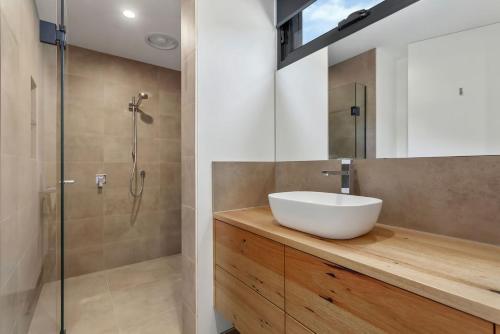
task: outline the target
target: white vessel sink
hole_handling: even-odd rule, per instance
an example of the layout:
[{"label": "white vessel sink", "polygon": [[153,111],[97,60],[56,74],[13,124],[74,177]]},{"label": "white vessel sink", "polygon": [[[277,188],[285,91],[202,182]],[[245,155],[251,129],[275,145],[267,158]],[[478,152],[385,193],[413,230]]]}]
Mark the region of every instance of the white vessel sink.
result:
[{"label": "white vessel sink", "polygon": [[298,192],[289,192],[269,194],[269,200],[272,212],[276,220],[282,225],[294,229],[325,238],[334,239],[351,239],[367,233],[374,227],[380,213],[382,205],[382,200],[374,198],[339,194],[329,193],[296,191]]}]

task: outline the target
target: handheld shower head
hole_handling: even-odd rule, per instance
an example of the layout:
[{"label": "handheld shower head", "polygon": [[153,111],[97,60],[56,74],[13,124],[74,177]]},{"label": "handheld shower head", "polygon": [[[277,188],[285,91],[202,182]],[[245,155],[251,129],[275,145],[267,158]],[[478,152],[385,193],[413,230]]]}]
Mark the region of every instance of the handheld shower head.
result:
[{"label": "handheld shower head", "polygon": [[136,104],[138,108],[141,104],[143,100],[147,100],[149,97],[149,95],[147,93],[143,92],[139,93],[138,96]]}]

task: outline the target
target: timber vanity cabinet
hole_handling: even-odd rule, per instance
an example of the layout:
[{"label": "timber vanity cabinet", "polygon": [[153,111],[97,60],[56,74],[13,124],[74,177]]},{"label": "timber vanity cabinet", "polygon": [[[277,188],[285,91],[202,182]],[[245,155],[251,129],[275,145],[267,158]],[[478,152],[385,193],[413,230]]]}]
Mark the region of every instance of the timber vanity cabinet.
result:
[{"label": "timber vanity cabinet", "polygon": [[[288,237],[300,248],[308,242],[317,243],[309,246],[319,249],[325,245],[336,247],[361,263],[366,256],[362,251],[339,242],[335,243],[284,228],[274,223],[267,208],[256,208],[215,214],[214,237],[215,266],[214,270],[215,308],[243,334],[272,333],[302,334],[353,333],[476,333],[494,334],[495,330],[494,322],[499,322],[498,298],[485,305],[470,300],[468,295],[463,296],[439,293],[440,303],[425,297],[425,289],[419,281],[414,291],[422,291],[421,295],[396,286],[398,279],[387,277],[391,284],[358,272],[354,261],[352,268],[310,254],[281,241]],[[385,237],[387,252],[394,251],[398,242],[406,241],[409,253],[400,256],[411,258],[418,262],[419,251],[417,243],[437,246],[450,252],[449,263],[444,263],[444,271],[448,265],[455,265],[453,256],[460,256],[460,242],[450,244],[449,238],[433,237],[423,233],[399,231],[389,235],[387,230],[378,227],[370,235],[348,243],[363,248],[369,248],[373,241]],[[453,289],[454,280],[447,282],[436,274],[434,278],[437,287],[444,283]],[[389,273],[392,265],[397,267],[399,263],[392,259],[384,265]],[[428,293],[433,296],[435,287],[429,285]],[[423,274],[414,271],[415,281]],[[373,246],[372,254],[378,254],[379,249]],[[461,310],[450,305],[462,305]],[[397,233],[401,234],[401,239],[396,240]],[[490,264],[500,259],[490,259]],[[401,286],[407,281],[403,276]],[[375,264],[372,269],[376,276]],[[476,291],[480,297],[482,291]],[[376,262],[378,257],[372,255]]]}]

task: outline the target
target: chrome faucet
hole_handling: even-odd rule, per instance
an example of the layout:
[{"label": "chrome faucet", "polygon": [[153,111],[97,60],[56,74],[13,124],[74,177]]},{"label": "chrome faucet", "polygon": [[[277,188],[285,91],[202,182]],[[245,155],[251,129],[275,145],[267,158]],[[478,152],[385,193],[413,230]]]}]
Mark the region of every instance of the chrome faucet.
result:
[{"label": "chrome faucet", "polygon": [[351,194],[351,187],[352,189],[351,182],[351,177],[352,159],[342,159],[341,162],[341,170],[339,171],[322,171],[322,174],[326,176],[339,175],[341,176],[341,193],[344,194]]}]

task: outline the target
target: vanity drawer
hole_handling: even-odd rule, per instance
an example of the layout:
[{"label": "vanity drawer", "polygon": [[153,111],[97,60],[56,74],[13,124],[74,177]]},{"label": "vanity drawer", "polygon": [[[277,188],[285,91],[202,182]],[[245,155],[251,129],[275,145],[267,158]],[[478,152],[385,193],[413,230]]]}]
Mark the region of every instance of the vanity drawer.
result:
[{"label": "vanity drawer", "polygon": [[492,334],[493,330],[491,323],[396,287],[299,251],[287,247],[285,260],[286,266],[286,312],[317,334],[346,333],[455,333]]},{"label": "vanity drawer", "polygon": [[286,315],[286,334],[315,334],[294,319],[288,315]]},{"label": "vanity drawer", "polygon": [[254,334],[258,333],[267,334],[284,334],[285,322],[285,315],[283,311],[224,270],[217,266],[215,268],[215,307],[228,321],[232,321],[235,328],[242,334]]},{"label": "vanity drawer", "polygon": [[214,224],[215,226],[215,263],[219,266],[239,279],[253,289],[276,305],[283,309],[284,307],[284,245],[245,231],[225,223],[216,220]]}]

